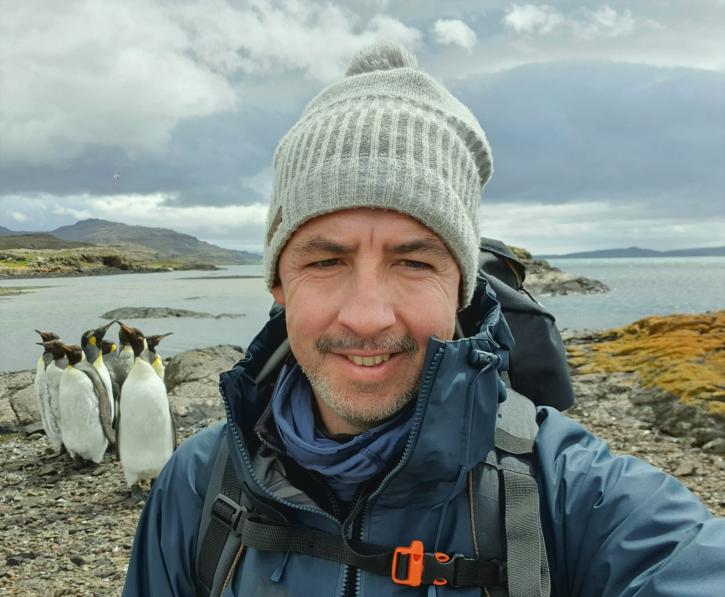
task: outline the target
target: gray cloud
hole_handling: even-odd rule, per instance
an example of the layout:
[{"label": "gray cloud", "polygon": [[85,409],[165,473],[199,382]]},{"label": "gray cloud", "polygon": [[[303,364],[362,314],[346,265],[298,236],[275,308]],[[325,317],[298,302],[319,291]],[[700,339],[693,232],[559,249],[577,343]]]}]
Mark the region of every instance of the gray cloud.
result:
[{"label": "gray cloud", "polygon": [[[4,91],[0,104],[0,224],[17,229],[48,229],[89,216],[174,227],[209,240],[247,248],[259,243],[271,181],[270,165],[274,146],[323,84],[340,76],[354,51],[380,37],[394,37],[415,50],[423,67],[454,90],[478,114],[494,148],[495,173],[484,197],[484,213],[506,235],[519,236],[548,250],[564,250],[557,242],[585,243],[596,234],[585,225],[590,218],[603,223],[597,242],[625,238],[630,231],[642,231],[649,217],[648,239],[691,241],[700,229],[725,242],[715,223],[725,224],[722,211],[725,153],[725,39],[720,32],[725,3],[714,0],[695,0],[685,3],[644,0],[635,4],[621,0],[579,2],[564,0],[545,3],[469,0],[398,2],[359,0],[332,4],[325,2],[213,0],[212,5],[192,2],[69,3],[57,11],[39,0],[9,6],[0,25],[0,75]],[[524,221],[546,225],[556,235],[515,225]],[[535,6],[551,19],[540,20],[528,5]],[[454,30],[435,30],[440,23],[456,24]]]},{"label": "gray cloud", "polygon": [[459,95],[476,113],[487,132],[494,149],[495,174],[486,192],[490,200],[543,201],[557,203],[578,200],[636,200],[649,202],[660,211],[676,206],[686,197],[691,205],[711,211],[721,210],[722,190],[725,186],[725,117],[721,102],[725,95],[725,73],[601,63],[567,63],[520,67],[496,75],[473,78],[455,86]]}]

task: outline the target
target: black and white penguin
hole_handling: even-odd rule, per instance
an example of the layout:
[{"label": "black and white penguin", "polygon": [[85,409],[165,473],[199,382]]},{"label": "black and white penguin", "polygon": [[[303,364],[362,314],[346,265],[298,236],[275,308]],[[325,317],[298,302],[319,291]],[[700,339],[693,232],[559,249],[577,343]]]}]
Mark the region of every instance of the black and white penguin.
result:
[{"label": "black and white penguin", "polygon": [[98,372],[106,388],[106,393],[111,411],[111,415],[112,421],[115,417],[115,402],[113,396],[113,391],[111,375],[104,361],[101,346],[104,336],[108,329],[114,322],[110,322],[109,324],[93,329],[85,331],[82,335],[81,342],[81,346],[87,360]]},{"label": "black and white penguin", "polygon": [[44,347],[52,356],[53,361],[46,367],[45,374],[45,382],[49,396],[49,407],[44,424],[47,438],[53,447],[62,453],[64,449],[62,442],[60,426],[59,392],[60,380],[62,374],[68,363],[63,346],[62,340],[55,339],[43,343]]},{"label": "black and white penguin", "polygon": [[119,383],[121,387],[132,367],[134,362],[134,353],[131,345],[131,341],[129,335],[124,329],[125,328],[130,330],[134,329],[127,326],[119,321],[115,321],[120,325],[119,334],[119,347],[118,356],[119,366],[118,368],[120,376],[122,379]]},{"label": "black and white penguin", "polygon": [[115,435],[112,424],[109,398],[104,384],[97,370],[85,360],[82,348],[77,345],[64,345],[64,350],[68,359],[68,365],[64,370],[60,378],[59,393],[60,428],[62,441],[72,458],[79,458],[96,463],[101,463],[109,442],[114,443]]},{"label": "black and white penguin", "polygon": [[117,345],[113,341],[104,339],[101,345],[102,357],[107,368],[111,379],[112,390],[114,401],[114,428],[118,417],[120,396],[120,388],[125,378],[125,374],[121,371],[117,351]]},{"label": "black and white penguin", "polygon": [[165,377],[165,368],[161,356],[156,352],[156,348],[162,339],[172,334],[173,332],[169,333],[150,336],[147,339],[147,343],[149,355],[149,361],[159,377],[163,381]]},{"label": "black and white penguin", "polygon": [[49,348],[44,343],[59,339],[59,336],[53,332],[49,332],[34,330],[42,337],[42,343],[37,343],[44,347],[43,351],[36,362],[36,371],[34,379],[34,391],[39,411],[41,422],[47,436],[49,437],[48,419],[50,407],[50,396],[46,379],[46,370],[48,365],[52,362],[53,358]]},{"label": "black and white penguin", "polygon": [[135,357],[133,366],[121,389],[120,412],[118,427],[118,451],[127,483],[134,497],[140,497],[139,481],[152,479],[157,476],[170,457],[176,445],[175,427],[164,383],[159,377],[144,355],[146,344],[142,333],[138,329],[129,327],[121,323],[121,329],[130,342]]}]

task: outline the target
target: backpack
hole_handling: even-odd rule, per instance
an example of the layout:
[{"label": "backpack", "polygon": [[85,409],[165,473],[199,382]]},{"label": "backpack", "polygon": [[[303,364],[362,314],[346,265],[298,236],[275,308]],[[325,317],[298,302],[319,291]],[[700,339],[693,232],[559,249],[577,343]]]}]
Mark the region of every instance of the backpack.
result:
[{"label": "backpack", "polygon": [[[476,333],[489,296],[486,289],[493,290],[516,343],[511,350],[507,382],[507,398],[500,406],[496,429],[495,452],[471,471],[468,486],[471,516],[474,522],[476,557],[425,552],[420,542],[394,548],[367,544],[351,546],[344,538],[265,519],[256,512],[249,496],[245,493],[229,456],[226,434],[222,435],[203,508],[197,544],[196,563],[197,596],[219,596],[230,580],[246,548],[306,554],[347,564],[376,573],[393,576],[393,582],[415,586],[423,584],[459,586],[480,586],[489,595],[548,596],[550,591],[549,571],[540,518],[538,489],[533,464],[533,444],[538,428],[535,417],[535,406],[550,406],[563,410],[573,405],[574,399],[564,347],[553,316],[524,289],[525,265],[506,245],[493,239],[480,238],[478,283],[471,304],[458,314],[457,335],[462,338]],[[288,350],[285,342],[262,369],[257,380],[263,379],[278,367]],[[273,315],[281,308],[275,305],[269,315]]]},{"label": "backpack", "polygon": [[562,412],[573,405],[575,399],[565,349],[553,315],[531,296],[524,287],[526,265],[502,241],[481,237],[479,247],[479,279],[471,304],[458,315],[461,329],[458,335],[465,337],[476,333],[486,297],[486,285],[494,291],[515,342],[511,349],[508,373],[511,387],[528,398],[537,406],[551,406]]},{"label": "backpack", "polygon": [[506,400],[500,404],[495,437],[495,452],[469,472],[468,487],[471,520],[474,526],[475,557],[426,551],[421,541],[414,541],[408,546],[389,547],[347,540],[340,534],[331,534],[274,520],[255,510],[253,498],[247,493],[238,477],[229,453],[229,435],[222,433],[203,507],[196,552],[197,597],[218,597],[228,585],[246,548],[308,555],[349,565],[373,573],[391,577],[391,582],[412,587],[430,585],[458,587],[478,587],[491,597],[548,597],[550,593],[549,569],[540,518],[538,489],[533,464],[534,439],[538,430],[533,402],[508,388]]}]

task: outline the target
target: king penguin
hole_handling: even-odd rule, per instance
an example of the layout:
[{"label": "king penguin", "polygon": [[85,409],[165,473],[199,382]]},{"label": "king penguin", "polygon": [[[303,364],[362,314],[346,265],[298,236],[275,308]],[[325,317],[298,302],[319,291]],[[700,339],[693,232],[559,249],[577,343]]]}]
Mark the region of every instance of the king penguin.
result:
[{"label": "king penguin", "polygon": [[44,343],[59,339],[59,336],[53,332],[48,332],[35,330],[41,337],[44,342],[38,343],[45,348],[36,363],[36,371],[34,379],[34,391],[36,398],[41,421],[47,437],[49,436],[48,417],[50,406],[50,395],[48,389],[46,377],[46,371],[47,367],[53,360],[51,351]]},{"label": "king penguin", "polygon": [[134,364],[121,389],[120,413],[118,428],[118,451],[126,480],[134,498],[140,499],[139,481],[152,479],[157,476],[170,457],[176,445],[176,432],[165,386],[144,355],[146,344],[142,333],[138,329],[129,327],[121,323],[121,330],[130,342],[134,353]]},{"label": "king penguin", "polygon": [[62,341],[55,339],[43,343],[45,349],[51,353],[53,359],[50,364],[46,367],[45,376],[45,381],[49,395],[49,407],[46,417],[46,435],[53,448],[60,451],[59,455],[64,452],[60,427],[59,392],[60,379],[62,374],[68,363],[63,346]]},{"label": "king penguin", "polygon": [[110,375],[114,402],[114,427],[116,426],[119,409],[120,393],[120,387],[125,379],[125,375],[121,369],[120,362],[118,358],[116,342],[104,339],[101,345],[102,353],[102,357]]},{"label": "king penguin", "polygon": [[115,321],[121,326],[119,330],[119,350],[118,355],[120,376],[123,379],[119,381],[120,386],[122,386],[125,379],[133,366],[134,360],[134,353],[131,344],[130,338],[124,328],[131,330],[132,328],[125,326],[121,321]]},{"label": "king penguin", "polygon": [[165,368],[161,356],[156,352],[156,348],[162,339],[172,334],[173,332],[164,334],[149,336],[147,339],[147,343],[149,355],[149,360],[152,366],[162,381],[165,379]]},{"label": "king penguin", "polygon": [[69,363],[60,377],[59,394],[60,428],[62,440],[71,457],[101,463],[109,442],[114,443],[115,438],[109,406],[111,402],[108,398],[104,384],[95,368],[83,359],[84,355],[82,348],[77,345],[63,345]]},{"label": "king penguin", "polygon": [[97,370],[106,389],[106,395],[109,401],[109,405],[111,412],[112,422],[115,416],[115,403],[113,397],[113,391],[111,375],[105,363],[101,349],[101,343],[106,332],[113,322],[95,329],[88,330],[82,334],[81,342],[81,346],[88,362]]}]

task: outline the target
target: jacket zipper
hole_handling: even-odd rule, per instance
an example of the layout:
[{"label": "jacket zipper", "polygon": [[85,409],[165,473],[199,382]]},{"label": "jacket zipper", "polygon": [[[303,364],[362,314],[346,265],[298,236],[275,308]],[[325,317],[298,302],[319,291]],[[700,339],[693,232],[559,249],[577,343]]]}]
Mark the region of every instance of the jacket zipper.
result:
[{"label": "jacket zipper", "polygon": [[230,430],[241,455],[244,464],[250,476],[258,487],[266,496],[272,500],[282,504],[289,508],[310,513],[318,514],[332,521],[338,526],[340,526],[340,521],[330,514],[319,508],[297,504],[283,498],[278,497],[268,490],[261,482],[254,471],[249,453],[241,440],[237,426],[233,423],[227,395],[222,384],[218,384],[223,401],[228,424]]},{"label": "jacket zipper", "polygon": [[[424,406],[427,402],[432,386],[432,382],[446,348],[440,346],[434,354],[428,367],[422,383],[410,433],[400,461],[384,478],[376,490],[365,499],[365,504],[359,519],[359,525],[353,524],[352,532],[356,531],[357,538],[362,541],[363,525],[368,509],[370,499],[379,495],[392,477],[407,463],[414,441],[417,437],[423,416]],[[267,497],[292,509],[320,515],[334,522],[337,526],[342,527],[340,521],[330,514],[319,508],[299,505],[271,493],[261,482],[254,471],[249,453],[241,440],[237,426],[233,422],[227,394],[221,382],[219,388],[223,401],[228,425],[247,471],[257,486]],[[360,570],[345,564],[345,575],[341,595],[345,597],[359,597],[360,589]],[[354,584],[350,582],[353,575],[355,579]]]},{"label": "jacket zipper", "polygon": [[[432,383],[443,355],[445,348],[440,346],[434,354],[422,382],[410,433],[400,460],[396,466],[384,477],[374,492],[365,499],[365,504],[361,513],[357,520],[353,522],[352,532],[360,542],[363,538],[364,524],[367,516],[371,499],[379,495],[390,480],[409,460],[414,442],[417,438],[423,416],[424,407],[427,403],[432,387]],[[361,579],[360,569],[347,566],[346,575],[342,593],[342,597],[360,597]],[[354,576],[354,584],[350,582],[352,576]]]}]

